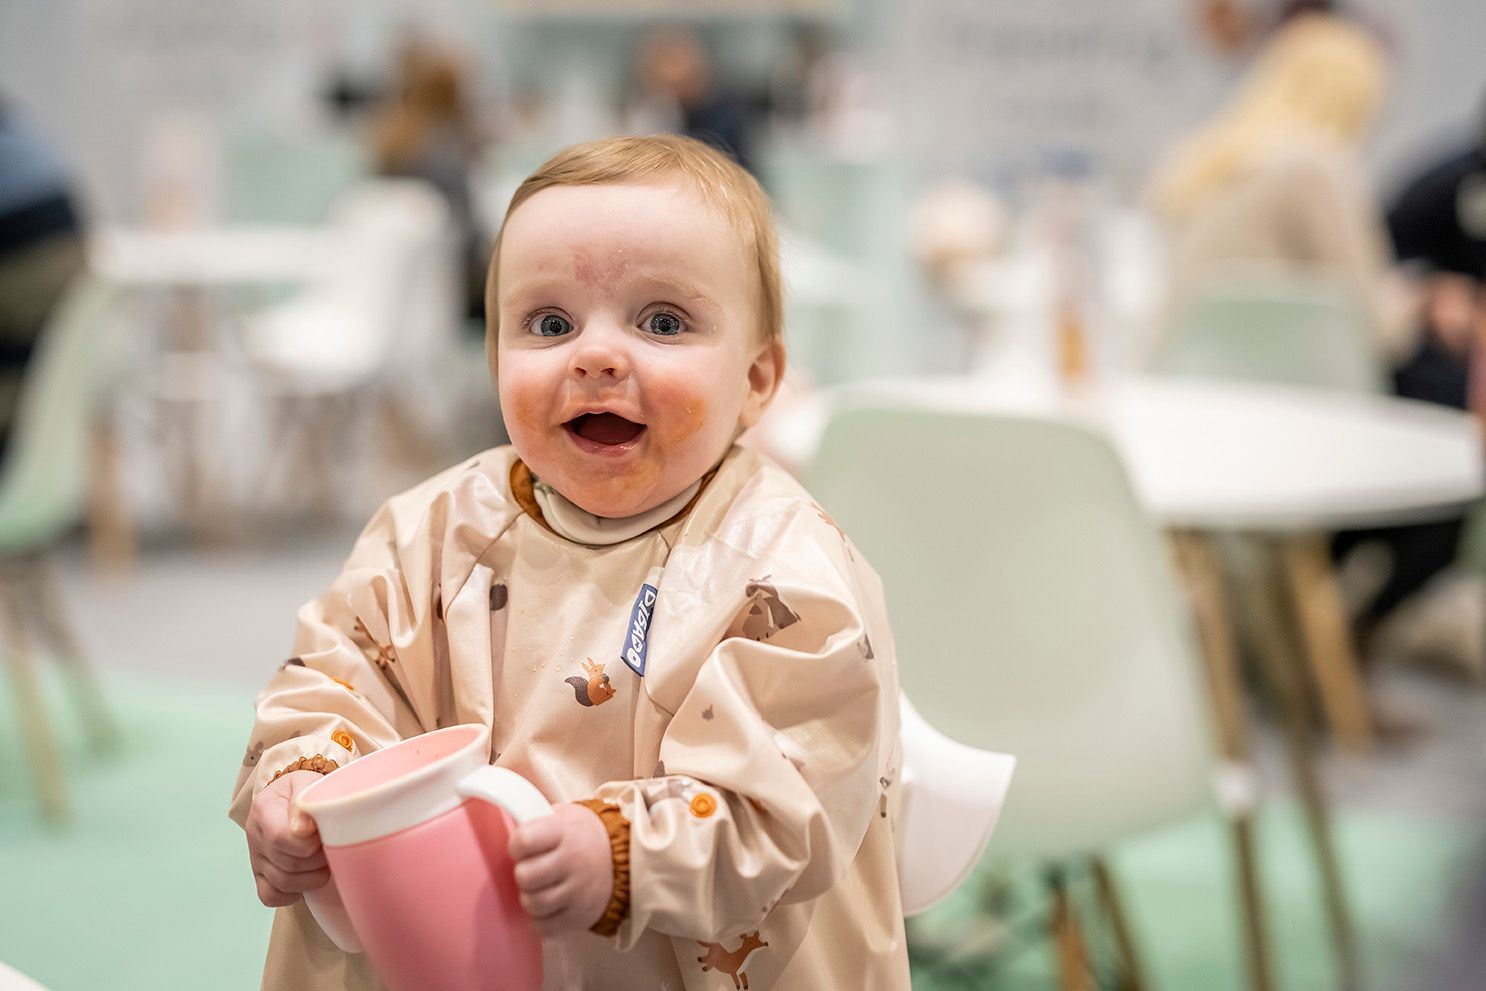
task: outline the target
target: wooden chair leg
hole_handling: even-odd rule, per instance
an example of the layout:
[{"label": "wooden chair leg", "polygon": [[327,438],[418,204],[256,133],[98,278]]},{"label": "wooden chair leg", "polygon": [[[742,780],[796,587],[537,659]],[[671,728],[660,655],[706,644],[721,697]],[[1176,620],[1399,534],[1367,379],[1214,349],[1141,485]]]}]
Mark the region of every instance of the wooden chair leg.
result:
[{"label": "wooden chair leg", "polygon": [[1109,920],[1119,958],[1119,968],[1116,988],[1120,991],[1143,991],[1146,985],[1135,948],[1132,931],[1112,875],[1104,858],[1095,857],[1092,864],[1093,874],[1100,903]]},{"label": "wooden chair leg", "polygon": [[34,588],[35,614],[46,639],[67,676],[74,701],[82,715],[86,734],[92,748],[99,753],[115,749],[122,737],[118,724],[109,710],[95,673],[67,618],[60,584],[50,563],[44,560],[37,560],[32,571]]},{"label": "wooden chair leg", "polygon": [[1258,861],[1253,828],[1253,817],[1247,810],[1229,817],[1236,863],[1243,920],[1244,940],[1251,989],[1255,991],[1273,991],[1272,969],[1258,871]]},{"label": "wooden chair leg", "polygon": [[262,505],[271,505],[277,478],[280,473],[280,465],[289,465],[283,471],[292,475],[292,454],[295,438],[295,404],[292,395],[270,395],[264,403],[266,449],[257,467],[255,478],[249,491],[254,499]]},{"label": "wooden chair leg", "polygon": [[310,459],[307,469],[316,480],[315,509],[322,517],[332,519],[339,518],[345,482],[344,468],[347,462],[347,445],[353,425],[351,421],[352,398],[344,396],[328,396],[319,401],[320,409],[313,422],[313,441],[309,448]]},{"label": "wooden chair leg", "polygon": [[122,483],[117,432],[111,421],[103,420],[94,425],[90,446],[88,501],[89,540],[93,560],[102,569],[115,572],[127,571],[133,565],[136,554],[135,531],[126,506]]},{"label": "wooden chair leg", "polygon": [[1054,871],[1049,878],[1053,899],[1050,925],[1059,980],[1060,991],[1095,991],[1092,973],[1089,965],[1086,941],[1069,896],[1065,879],[1061,871]]},{"label": "wooden chair leg", "polygon": [[[1208,536],[1192,532],[1179,532],[1172,535],[1179,565],[1189,589],[1224,756],[1239,765],[1250,764],[1250,728],[1243,700],[1235,631],[1228,609],[1224,575],[1219,557]],[[1246,808],[1229,813],[1237,869],[1244,942],[1251,986],[1256,991],[1270,991],[1274,985],[1254,842],[1252,812]]]},{"label": "wooden chair leg", "polygon": [[1316,853],[1316,860],[1331,930],[1334,953],[1344,988],[1356,987],[1357,962],[1353,929],[1331,833],[1328,808],[1321,787],[1308,716],[1306,693],[1301,670],[1300,650],[1285,608],[1295,603],[1278,581],[1284,568],[1277,548],[1269,557],[1267,580],[1255,584],[1246,598],[1256,628],[1263,638],[1263,648],[1257,652],[1280,724],[1296,785]]},{"label": "wooden chair leg", "polygon": [[1338,745],[1354,753],[1366,753],[1373,744],[1373,732],[1367,694],[1360,674],[1339,590],[1324,539],[1311,533],[1285,540],[1280,552],[1295,611],[1326,719]]},{"label": "wooden chair leg", "polygon": [[18,710],[20,728],[28,755],[33,783],[43,815],[55,824],[64,824],[70,817],[62,766],[47,716],[36,673],[36,666],[19,591],[11,580],[0,574],[0,618],[5,630],[5,651]]}]

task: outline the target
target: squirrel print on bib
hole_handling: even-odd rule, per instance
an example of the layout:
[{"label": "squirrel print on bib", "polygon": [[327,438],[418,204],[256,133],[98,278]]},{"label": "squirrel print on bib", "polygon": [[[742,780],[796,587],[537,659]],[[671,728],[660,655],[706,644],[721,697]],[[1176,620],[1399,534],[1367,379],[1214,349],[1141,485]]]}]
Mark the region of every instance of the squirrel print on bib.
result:
[{"label": "squirrel print on bib", "polygon": [[582,666],[587,677],[571,676],[564,681],[573,688],[576,700],[581,706],[590,707],[600,705],[614,697],[617,692],[608,675],[604,673],[605,664],[595,663],[591,658],[587,658]]}]

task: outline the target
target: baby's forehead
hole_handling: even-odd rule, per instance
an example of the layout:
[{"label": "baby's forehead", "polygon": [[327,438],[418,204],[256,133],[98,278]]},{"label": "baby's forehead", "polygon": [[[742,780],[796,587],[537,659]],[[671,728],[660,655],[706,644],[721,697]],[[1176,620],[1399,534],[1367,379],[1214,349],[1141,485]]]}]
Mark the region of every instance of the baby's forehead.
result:
[{"label": "baby's forehead", "polygon": [[[534,194],[508,217],[507,226],[523,233],[531,233],[525,228],[540,227],[559,218],[566,218],[580,225],[595,221],[621,224],[642,233],[663,231],[673,237],[690,232],[699,234],[723,231],[735,236],[747,236],[747,226],[719,196],[710,194],[693,181],[678,176],[639,181],[553,185]],[[523,213],[541,223],[523,223]]]},{"label": "baby's forehead", "polygon": [[713,275],[736,277],[739,264],[745,262],[749,246],[726,213],[683,183],[664,185],[624,184],[557,186],[540,191],[513,212],[503,233],[500,263],[505,275],[539,271],[557,276],[566,273],[580,279],[596,274],[612,278],[623,272],[710,271]]}]

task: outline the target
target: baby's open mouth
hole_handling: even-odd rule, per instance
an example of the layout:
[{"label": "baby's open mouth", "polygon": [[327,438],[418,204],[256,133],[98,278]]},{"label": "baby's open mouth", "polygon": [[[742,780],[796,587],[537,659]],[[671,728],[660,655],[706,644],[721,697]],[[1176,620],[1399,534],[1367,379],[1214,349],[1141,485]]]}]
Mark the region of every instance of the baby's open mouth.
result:
[{"label": "baby's open mouth", "polygon": [[633,422],[615,414],[606,413],[581,414],[563,425],[575,435],[593,443],[609,446],[622,445],[635,439],[646,429],[644,425]]}]

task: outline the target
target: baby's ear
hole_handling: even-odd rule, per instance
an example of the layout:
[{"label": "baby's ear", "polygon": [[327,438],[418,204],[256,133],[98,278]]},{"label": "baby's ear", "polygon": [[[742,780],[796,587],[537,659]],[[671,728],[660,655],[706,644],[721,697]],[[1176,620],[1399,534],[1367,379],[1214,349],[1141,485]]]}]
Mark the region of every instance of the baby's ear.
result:
[{"label": "baby's ear", "polygon": [[786,357],[782,341],[776,336],[772,336],[760,348],[748,370],[748,390],[740,416],[739,425],[745,429],[753,426],[759,420],[776,393],[785,371]]}]

